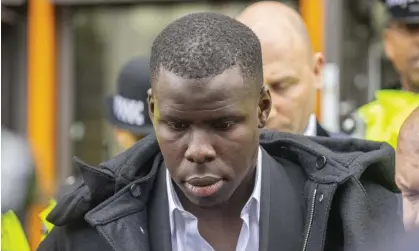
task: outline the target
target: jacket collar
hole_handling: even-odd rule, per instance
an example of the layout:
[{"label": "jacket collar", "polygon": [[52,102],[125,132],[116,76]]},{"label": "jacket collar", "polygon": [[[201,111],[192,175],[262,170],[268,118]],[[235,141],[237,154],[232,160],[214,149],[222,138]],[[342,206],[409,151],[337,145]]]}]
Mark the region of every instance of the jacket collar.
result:
[{"label": "jacket collar", "polygon": [[[85,218],[88,223],[96,228],[113,248],[117,251],[128,250],[151,250],[172,251],[165,171],[165,167],[160,157],[151,168],[151,175],[130,183],[114,195],[86,214]],[[284,167],[264,150],[262,150],[262,176],[260,238],[260,250],[275,251],[280,246],[287,250],[298,250],[302,244],[302,233],[304,229],[304,216],[303,197],[295,189]]]},{"label": "jacket collar", "polygon": [[[151,223],[151,228],[148,227],[147,216],[147,207],[149,198],[157,191],[160,198],[165,196],[161,192],[161,173],[165,173],[160,168],[163,159],[159,153],[152,163],[148,174],[140,178],[129,183],[109,198],[85,214],[84,218],[90,225],[96,228],[98,232],[102,235],[113,249],[117,251],[133,250],[146,251],[150,250],[149,246],[150,234],[150,229],[155,231],[155,224]],[[157,203],[156,209],[150,209],[162,212],[167,208]],[[157,231],[165,230],[157,227]],[[152,199],[151,204],[155,205]],[[157,219],[156,224],[160,224]],[[153,214],[150,215],[154,220]]]},{"label": "jacket collar", "polygon": [[[151,134],[123,153],[116,157],[99,165],[99,168],[92,167],[76,159],[77,164],[82,174],[85,183],[72,193],[63,198],[46,219],[56,225],[63,225],[74,220],[82,218],[89,210],[91,215],[100,208],[106,209],[116,218],[129,211],[141,210],[147,202],[150,191],[153,186],[159,164],[162,159],[156,137]],[[285,156],[286,159],[293,161],[302,167],[309,178],[318,183],[343,183],[352,175],[359,177],[369,165],[374,164],[374,168],[370,168],[368,178],[389,189],[397,191],[394,181],[394,152],[391,147],[385,144],[352,139],[312,138],[263,130],[260,137],[260,144],[267,154],[274,157]],[[135,194],[141,193],[147,195],[137,202],[137,206],[121,204],[121,207],[114,209],[107,205],[107,198],[125,194],[123,191]],[[98,213],[96,217],[90,218],[86,215],[93,225],[104,221]]]},{"label": "jacket collar", "polygon": [[[375,180],[380,184],[393,190],[397,191],[394,181],[394,151],[388,144],[348,138],[332,138],[312,137],[276,132],[268,130],[262,130],[260,137],[260,145],[272,157],[286,156],[301,165],[309,177],[320,183],[342,183],[348,179],[352,174],[362,174],[371,163],[376,163],[377,167],[372,172],[379,177]],[[118,156],[104,163],[100,164],[99,168],[88,168],[83,176],[86,180],[93,180],[88,185],[91,192],[95,190],[95,185],[98,174],[112,177],[107,177],[107,182],[113,178],[114,190],[116,192],[131,182],[143,178],[148,178],[151,173],[150,168],[155,160],[156,155],[161,155],[157,140],[153,133],[140,141],[130,149],[122,153]],[[91,178],[84,177],[90,175],[94,176]]]}]

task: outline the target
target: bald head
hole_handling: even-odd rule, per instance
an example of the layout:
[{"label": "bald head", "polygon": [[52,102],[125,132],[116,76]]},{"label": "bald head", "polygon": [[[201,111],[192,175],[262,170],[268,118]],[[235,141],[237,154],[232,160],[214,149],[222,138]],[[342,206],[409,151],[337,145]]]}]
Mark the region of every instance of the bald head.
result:
[{"label": "bald head", "polygon": [[[314,116],[315,103],[316,99],[316,89],[321,88],[321,72],[323,65],[323,58],[320,52],[313,56],[312,48],[307,30],[302,19],[295,10],[284,4],[272,1],[262,1],[251,5],[240,14],[237,19],[249,27],[258,36],[262,49],[262,55],[264,82],[269,88],[271,95],[273,105],[267,123],[267,128],[287,132],[301,134],[307,132],[309,118]],[[316,136],[312,132],[309,136]]]},{"label": "bald head", "polygon": [[237,19],[248,26],[255,32],[262,44],[268,47],[272,44],[282,44],[284,48],[294,44],[301,47],[300,49],[305,50],[305,54],[311,59],[312,53],[312,48],[307,29],[304,22],[300,16],[295,10],[283,3],[272,1],[263,1],[251,5],[244,10]]},{"label": "bald head", "polygon": [[417,151],[418,157],[419,159],[419,107],[417,107],[410,115],[405,122],[400,130],[399,134],[398,143],[398,147],[402,150],[406,150],[410,149],[414,151]]},{"label": "bald head", "polygon": [[406,230],[419,229],[419,107],[417,107],[408,118],[403,125],[399,133],[396,157],[396,182],[402,193],[403,201],[403,219]]}]

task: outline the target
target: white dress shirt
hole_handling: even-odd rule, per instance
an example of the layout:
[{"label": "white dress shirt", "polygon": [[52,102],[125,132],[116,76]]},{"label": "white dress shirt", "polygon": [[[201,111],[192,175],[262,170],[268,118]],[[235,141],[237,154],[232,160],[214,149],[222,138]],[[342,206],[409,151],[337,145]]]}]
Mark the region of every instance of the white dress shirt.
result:
[{"label": "white dress shirt", "polygon": [[317,120],[315,115],[314,113],[310,115],[307,127],[304,133],[305,136],[316,136],[317,134]]},{"label": "white dress shirt", "polygon": [[[198,228],[198,219],[190,213],[184,210],[174,189],[169,172],[167,171],[166,178],[170,219],[172,250],[175,251],[215,251],[200,234]],[[260,207],[261,183],[261,150],[259,147],[254,189],[250,197],[241,212],[241,218],[243,222],[236,249],[236,251],[259,251],[259,229]]]}]

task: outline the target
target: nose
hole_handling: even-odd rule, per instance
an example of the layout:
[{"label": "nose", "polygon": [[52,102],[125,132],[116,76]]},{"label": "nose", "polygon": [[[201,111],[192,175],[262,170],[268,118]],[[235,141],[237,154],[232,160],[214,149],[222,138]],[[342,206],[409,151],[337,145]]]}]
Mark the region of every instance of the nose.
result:
[{"label": "nose", "polygon": [[187,149],[185,152],[185,157],[188,161],[193,162],[198,164],[202,164],[206,162],[210,162],[214,160],[216,156],[215,150],[214,149],[211,144],[210,139],[210,135],[206,135],[206,133],[202,132],[193,132],[191,136],[191,139]]}]

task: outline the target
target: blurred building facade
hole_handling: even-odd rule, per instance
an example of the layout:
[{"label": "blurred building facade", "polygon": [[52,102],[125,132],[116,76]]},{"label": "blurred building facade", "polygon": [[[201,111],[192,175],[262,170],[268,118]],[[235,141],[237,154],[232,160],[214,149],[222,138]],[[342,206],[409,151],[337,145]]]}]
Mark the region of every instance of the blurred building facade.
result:
[{"label": "blurred building facade", "polygon": [[[42,184],[45,196],[54,195],[57,185],[76,173],[71,159],[74,154],[93,166],[119,152],[104,114],[104,98],[115,90],[116,78],[121,66],[134,56],[148,56],[152,42],[157,34],[172,20],[191,12],[208,11],[220,12],[234,17],[253,1],[208,1],[150,0],[2,0],[2,105],[2,125],[29,138],[35,155],[38,177]],[[314,49],[325,53],[326,61],[323,94],[319,95],[318,112],[325,126],[332,131],[356,131],[357,126],[351,123],[350,115],[355,109],[373,99],[373,92],[394,79],[395,74],[383,55],[381,40],[381,32],[385,19],[384,10],[376,0],[289,0],[284,1],[300,11],[308,26]],[[32,246],[37,238],[37,226],[33,226]]]}]

